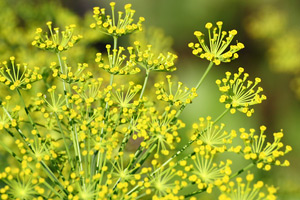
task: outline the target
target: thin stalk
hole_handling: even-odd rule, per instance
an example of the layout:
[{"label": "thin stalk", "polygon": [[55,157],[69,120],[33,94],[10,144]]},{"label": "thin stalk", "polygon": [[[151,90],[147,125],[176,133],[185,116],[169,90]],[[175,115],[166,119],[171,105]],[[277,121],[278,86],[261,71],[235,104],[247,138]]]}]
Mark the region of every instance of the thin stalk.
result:
[{"label": "thin stalk", "polygon": [[[196,88],[197,91],[201,85],[209,72],[213,66],[215,64],[212,62],[210,62],[206,70],[198,82],[195,88]],[[176,114],[174,118],[174,120],[178,118],[181,113],[185,108],[187,105],[185,102],[180,108],[178,112]]]},{"label": "thin stalk", "polygon": [[59,125],[60,132],[63,138],[64,143],[67,153],[69,161],[69,162],[71,166],[72,171],[74,171],[74,167],[73,163],[71,159],[71,155],[69,150],[66,138],[64,133],[59,119],[57,115],[57,113],[55,113],[55,116],[57,121],[58,127]]},{"label": "thin stalk", "polygon": [[144,93],[148,80],[150,72],[150,71],[148,68],[146,71],[146,75],[144,81],[144,82],[141,93],[139,99],[142,99]]},{"label": "thin stalk", "polygon": [[245,171],[249,169],[255,165],[255,163],[253,162],[251,163],[245,167],[235,173],[230,176],[230,180],[231,179],[239,175]]},{"label": "thin stalk", "polygon": [[[151,148],[147,148],[149,149],[143,154],[143,157],[138,160],[140,161],[137,161],[137,164],[140,164],[141,167],[145,161],[151,154],[155,149],[157,146],[157,144],[154,144]],[[139,168],[136,169],[131,172],[132,174],[136,172]]]},{"label": "thin stalk", "polygon": [[[150,71],[148,68],[146,71],[146,75],[144,81],[141,93],[139,97],[139,99],[142,99],[144,93],[148,80],[150,72]],[[129,139],[133,132],[132,131],[128,134],[126,134],[123,140],[119,149],[119,152],[123,150],[125,147],[125,146],[129,140]],[[133,122],[134,118],[131,118],[130,124]],[[138,109],[140,104],[139,104],[137,108],[135,109]],[[130,125],[128,126],[130,127]]]},{"label": "thin stalk", "polygon": [[[60,67],[60,70],[61,74],[64,74],[63,66],[62,65],[60,54],[58,51],[56,54],[57,55]],[[64,93],[65,97],[67,97],[67,93],[66,84],[64,80],[62,81],[63,85]],[[67,107],[69,108],[69,105],[68,100],[69,99],[65,98]]]},{"label": "thin stalk", "polygon": [[[99,173],[98,172],[100,161],[100,152],[98,151],[96,155],[97,155],[97,159],[96,168],[95,174]],[[104,123],[107,116],[107,114],[109,107],[108,103],[107,101],[105,106],[104,113],[104,119],[103,121]],[[114,42],[113,48],[116,49],[117,49],[118,38],[117,36],[113,36],[113,44]],[[113,54],[113,58],[112,67],[114,67],[116,60],[117,54]],[[110,78],[110,82],[109,85],[111,86],[113,83],[114,78],[114,74],[111,74]],[[100,134],[101,138],[103,136],[104,128],[102,128]]]},{"label": "thin stalk", "polygon": [[12,150],[3,143],[2,143],[0,139],[0,146],[1,146],[12,156],[19,162],[21,163],[22,161],[22,159],[15,154]]},{"label": "thin stalk", "polygon": [[214,63],[212,62],[210,62],[206,70],[200,79],[195,88],[196,88],[197,91],[198,89],[202,83],[203,81],[206,77],[212,67]]},{"label": "thin stalk", "polygon": [[42,183],[53,192],[61,198],[59,199],[63,199],[63,196],[59,193],[50,185],[49,185],[46,181]]},{"label": "thin stalk", "polygon": [[[79,142],[78,137],[76,124],[72,124],[74,123],[69,119],[69,123],[71,127],[72,136],[73,138],[73,143],[75,154],[76,157],[79,162],[80,170],[81,171],[83,171],[82,159],[80,151]],[[63,85],[64,94],[65,98],[67,107],[70,108],[70,107],[67,96],[67,89],[65,81],[64,80],[62,81]],[[66,72],[66,68],[64,71],[60,55],[60,52],[57,52],[56,54],[59,62],[60,68],[61,75],[62,73],[63,75],[65,70]],[[82,176],[82,178],[81,179],[83,183],[84,186],[85,184],[85,183]],[[71,89],[69,84],[69,91],[71,94]],[[73,106],[72,104],[71,109]]]},{"label": "thin stalk", "polygon": [[23,106],[27,116],[28,116],[28,118],[30,122],[33,127],[37,132],[37,136],[40,137],[41,137],[35,123],[32,118],[29,112],[29,111],[26,106],[24,99],[19,89],[17,89],[17,91]]},{"label": "thin stalk", "polygon": [[196,191],[193,192],[189,194],[183,196],[186,198],[193,196],[206,191],[207,189],[208,188],[203,188],[203,189]]}]

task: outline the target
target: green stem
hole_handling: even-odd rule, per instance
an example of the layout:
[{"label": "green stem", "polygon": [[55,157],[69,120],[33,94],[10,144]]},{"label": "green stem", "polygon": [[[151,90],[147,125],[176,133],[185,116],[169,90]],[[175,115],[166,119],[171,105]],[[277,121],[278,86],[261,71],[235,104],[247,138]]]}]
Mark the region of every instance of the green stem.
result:
[{"label": "green stem", "polygon": [[19,89],[17,89],[17,91],[23,106],[27,116],[28,116],[28,118],[30,122],[33,127],[37,132],[37,136],[40,137],[41,137],[35,123],[32,118],[29,112],[29,111],[26,106],[24,99]]},{"label": "green stem", "polygon": [[[79,162],[80,169],[78,170],[83,171],[83,167],[81,154],[80,150],[78,137],[76,124],[74,125],[71,119],[69,119],[69,123],[71,127],[72,136],[73,138],[73,144],[75,152],[76,158]],[[67,89],[66,85],[65,80],[62,80],[64,93],[65,98],[67,107],[69,108],[73,108],[73,105],[70,107],[67,96]],[[61,75],[62,74],[64,74],[64,71],[60,55],[60,52],[57,52],[56,54],[59,62],[60,68]],[[83,183],[84,186],[85,184],[84,179],[82,176],[81,179]],[[71,89],[69,84],[69,92],[71,92]],[[66,69],[65,70],[66,72]]]},{"label": "green stem", "polygon": [[139,99],[142,99],[144,93],[148,80],[150,72],[150,71],[148,68],[146,71],[146,76],[145,77],[143,86]]},{"label": "green stem", "polygon": [[[147,151],[142,155],[144,156],[140,158],[137,162],[138,165],[139,163],[141,167],[145,161],[151,154],[155,149],[157,146],[157,144],[153,144],[155,145],[152,145],[152,147],[147,149]],[[137,168],[130,173],[133,174],[140,168]]]},{"label": "green stem", "polygon": [[74,171],[74,166],[72,161],[70,152],[68,146],[66,138],[64,133],[59,119],[57,115],[57,113],[55,113],[55,116],[57,121],[58,127],[59,125],[60,132],[63,138],[64,143],[68,156],[69,162],[71,166],[72,171]]},{"label": "green stem", "polygon": [[230,178],[231,179],[239,175],[245,171],[249,169],[254,166],[255,166],[255,163],[253,162],[251,163],[245,167],[238,171],[236,173],[231,175]]},{"label": "green stem", "polygon": [[210,70],[213,66],[214,63],[212,62],[210,62],[206,70],[200,79],[195,88],[196,88],[197,91],[198,89],[202,83],[203,81],[206,77]]},{"label": "green stem", "polygon": [[[64,92],[66,103],[66,104],[69,109],[69,105],[67,97],[67,93],[66,84],[64,80],[62,80]],[[60,73],[63,74],[64,74],[64,72],[61,60],[60,53],[58,52],[55,54],[57,55],[60,67]]]},{"label": "green stem", "polygon": [[[197,91],[198,89],[201,85],[209,72],[213,66],[214,63],[212,62],[210,62],[206,70],[198,82],[195,88],[196,88]],[[178,112],[176,114],[173,120],[173,121],[177,119],[181,113],[185,108],[187,105],[185,102],[180,108]]]},{"label": "green stem", "polygon": [[186,198],[193,196],[206,191],[207,189],[208,188],[203,188],[203,189],[196,191],[193,192],[189,194],[183,196]]},{"label": "green stem", "polygon": [[[97,174],[99,169],[100,159],[100,152],[98,151],[96,155],[97,155],[97,160],[95,174]],[[104,118],[103,122],[105,122],[105,121],[108,116],[108,112],[109,106],[107,101],[105,106],[104,113]],[[114,43],[113,48],[116,49],[117,49],[117,41],[118,37],[117,36],[113,36]],[[110,78],[110,82],[109,85],[111,86],[113,83],[114,78],[114,74],[111,74]],[[114,67],[116,60],[116,56],[118,55],[114,54],[112,65],[112,67]],[[101,128],[100,137],[102,138],[103,136],[104,128]]]},{"label": "green stem", "polygon": [[5,145],[5,144],[1,142],[1,139],[0,141],[0,146],[1,146],[12,156],[19,162],[21,163],[22,161],[22,159],[16,155],[12,150],[11,152],[11,149]]}]

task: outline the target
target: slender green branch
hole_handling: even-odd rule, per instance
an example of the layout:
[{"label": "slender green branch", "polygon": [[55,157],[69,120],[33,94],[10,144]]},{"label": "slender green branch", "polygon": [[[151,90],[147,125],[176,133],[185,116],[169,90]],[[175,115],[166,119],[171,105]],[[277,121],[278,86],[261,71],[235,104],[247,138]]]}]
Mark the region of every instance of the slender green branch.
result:
[{"label": "slender green branch", "polygon": [[[64,80],[62,81],[63,85],[63,87],[66,103],[66,104],[69,109],[69,104],[67,96],[67,93],[66,84]],[[61,75],[62,74],[64,74],[64,72],[61,59],[60,54],[58,51],[56,54],[59,62],[60,68]]]},{"label": "slender green branch", "polygon": [[74,166],[72,161],[71,156],[67,142],[66,137],[63,130],[59,119],[57,115],[57,113],[55,113],[55,116],[57,121],[58,127],[59,125],[60,132],[63,138],[64,143],[68,157],[71,167],[72,171],[74,171]]},{"label": "slender green branch", "polygon": [[197,91],[198,89],[201,85],[209,72],[213,66],[215,64],[212,62],[210,62],[206,70],[200,79],[195,88],[196,88]]},{"label": "slender green branch", "polygon": [[27,116],[28,116],[28,118],[30,122],[33,127],[37,132],[37,136],[40,137],[41,137],[35,123],[32,118],[29,112],[29,110],[28,110],[23,97],[19,89],[17,89],[18,94],[22,103]]},{"label": "slender green branch", "polygon": [[189,194],[183,196],[186,198],[193,196],[206,191],[207,189],[208,188],[203,188],[203,189],[196,191],[193,192]]},{"label": "slender green branch", "polygon": [[15,154],[17,153],[15,153],[0,140],[0,146],[1,146],[12,156],[19,162],[21,163],[22,161],[22,159]]},{"label": "slender green branch", "polygon": [[150,71],[148,68],[146,71],[146,75],[144,81],[141,93],[139,99],[142,99],[144,93],[148,80],[150,72]]},{"label": "slender green branch", "polygon": [[[200,79],[195,88],[196,88],[197,91],[198,89],[201,85],[209,72],[213,66],[214,63],[212,62],[210,62],[206,70]],[[185,102],[180,108],[178,112],[176,114],[173,121],[174,121],[178,118],[181,113],[185,108],[187,105]]]},{"label": "slender green branch", "polygon": [[235,173],[230,176],[230,180],[231,179],[239,175],[245,171],[249,169],[254,166],[255,166],[255,163],[253,162],[251,163],[245,167]]}]

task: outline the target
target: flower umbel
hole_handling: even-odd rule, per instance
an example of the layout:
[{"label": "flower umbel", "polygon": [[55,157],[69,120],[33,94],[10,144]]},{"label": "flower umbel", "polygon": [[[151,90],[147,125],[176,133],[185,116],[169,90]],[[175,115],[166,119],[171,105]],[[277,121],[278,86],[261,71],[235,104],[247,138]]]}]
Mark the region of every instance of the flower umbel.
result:
[{"label": "flower umbel", "polygon": [[116,89],[116,91],[112,93],[112,96],[113,98],[121,108],[127,108],[131,107],[132,103],[129,102],[132,101],[132,100],[141,89],[143,87],[140,85],[134,85],[134,82],[130,81],[132,82],[129,82],[129,86],[126,92],[125,91],[125,85],[121,85],[121,87]]},{"label": "flower umbel", "polygon": [[245,70],[241,66],[238,70],[238,73],[234,73],[232,78],[230,72],[226,72],[226,77],[221,80],[217,80],[216,83],[218,85],[219,89],[223,94],[221,96],[219,100],[222,103],[224,103],[226,108],[231,108],[231,113],[235,113],[236,109],[244,113],[250,117],[254,111],[254,109],[250,109],[250,105],[251,106],[262,103],[263,100],[266,100],[266,96],[259,94],[264,90],[258,86],[255,92],[255,87],[261,82],[261,78],[255,78],[255,82],[248,80],[247,79],[250,74],[244,73],[243,79],[241,76]]},{"label": "flower umbel", "polygon": [[48,33],[41,33],[44,31],[40,28],[37,28],[36,33],[36,38],[35,36],[33,43],[32,41],[32,45],[37,47],[41,49],[54,51],[55,52],[59,52],[64,51],[74,46],[74,44],[78,42],[82,37],[82,35],[74,35],[74,28],[77,26],[73,24],[65,27],[65,30],[59,32],[59,28],[52,28],[52,22],[50,21],[46,23],[50,32],[50,36]]},{"label": "flower umbel", "polygon": [[292,150],[292,147],[288,145],[286,146],[284,151],[280,149],[284,146],[282,142],[280,142],[283,136],[283,132],[281,131],[273,134],[274,138],[274,143],[267,142],[265,145],[266,135],[264,135],[266,128],[265,126],[260,126],[260,135],[256,135],[254,129],[250,129],[250,133],[247,133],[243,127],[239,130],[241,133],[240,137],[244,142],[245,148],[241,151],[244,155],[245,159],[249,160],[249,159],[253,160],[256,164],[258,168],[261,168],[267,171],[271,170],[271,165],[282,166],[289,166],[289,161],[286,160],[282,163],[278,158],[283,156],[287,153]]},{"label": "flower umbel", "polygon": [[225,149],[225,144],[230,144],[232,143],[232,139],[236,137],[236,131],[232,130],[229,134],[227,131],[223,130],[225,126],[225,124],[218,125],[214,125],[214,121],[211,121],[211,117],[207,117],[206,120],[202,117],[198,119],[200,120],[199,124],[195,123],[193,125],[194,132],[193,135],[191,139],[194,140],[197,138],[204,142],[204,143],[213,147],[224,147]]},{"label": "flower umbel", "polygon": [[133,23],[134,19],[133,18],[135,11],[136,10],[131,9],[131,4],[127,4],[124,6],[125,12],[126,13],[119,11],[118,14],[118,20],[116,19],[115,14],[115,2],[111,2],[110,4],[112,12],[112,15],[106,15],[106,11],[105,8],[95,7],[94,8],[94,14],[93,16],[97,23],[93,23],[89,26],[92,28],[99,28],[101,32],[113,36],[120,36],[128,34],[138,30],[142,30],[142,22],[146,20],[142,17],[140,17],[138,22],[137,23]]},{"label": "flower umbel", "polygon": [[135,47],[136,59],[136,63],[146,70],[155,71],[169,71],[171,72],[176,70],[176,67],[174,66],[175,60],[176,60],[178,56],[174,54],[169,52],[166,54],[161,53],[157,56],[152,50],[152,45],[147,45],[147,47],[144,51],[142,48],[139,41],[135,41],[134,43]]},{"label": "flower umbel", "polygon": [[240,177],[236,178],[236,181],[231,181],[227,183],[220,186],[219,187],[220,190],[222,194],[220,195],[218,199],[221,200],[272,200],[276,200],[276,196],[274,194],[276,193],[277,189],[272,186],[265,186],[266,190],[267,188],[267,193],[263,191],[264,183],[261,181],[257,181],[254,185],[252,182],[254,178],[254,175],[249,173],[246,177],[246,179],[247,183],[243,183],[243,179]]},{"label": "flower umbel", "polygon": [[188,104],[191,103],[194,98],[197,97],[196,89],[194,88],[190,89],[186,87],[183,87],[183,83],[182,82],[178,82],[177,85],[177,87],[172,87],[174,86],[174,82],[171,81],[171,75],[167,75],[166,77],[168,82],[168,89],[165,89],[165,83],[163,82],[156,83],[154,86],[156,89],[157,99],[160,100],[168,102],[172,105],[178,106],[183,104],[184,103]]},{"label": "flower umbel", "polygon": [[[238,42],[236,45],[230,45],[234,37],[237,33],[236,29],[227,32],[222,30],[223,22],[219,21],[216,23],[217,27],[213,27],[212,23],[207,23],[204,27],[208,29],[209,39],[209,45],[207,45],[205,41],[204,34],[199,31],[195,31],[194,34],[197,38],[199,42],[195,44],[193,43],[189,43],[189,47],[193,49],[193,54],[201,58],[206,59],[213,62],[217,65],[221,64],[221,62],[229,62],[237,58],[239,54],[235,53],[244,48],[243,44]],[[229,50],[227,49],[229,45]]]},{"label": "flower umbel", "polygon": [[211,193],[215,183],[222,183],[223,181],[228,179],[232,172],[230,168],[232,161],[228,160],[225,162],[221,161],[218,165],[215,161],[214,163],[214,158],[216,154],[222,152],[223,150],[219,148],[214,148],[209,145],[203,145],[203,141],[199,140],[198,139],[197,144],[201,146],[194,148],[195,155],[191,157],[194,162],[193,169],[192,171],[194,175],[189,176],[189,180],[196,183],[198,187],[198,189],[202,189],[206,188],[207,193]]},{"label": "flower umbel", "polygon": [[104,59],[102,53],[97,53],[96,56],[95,62],[98,63],[98,67],[102,69],[103,69],[111,74],[126,75],[131,74],[135,74],[141,71],[140,70],[136,65],[135,58],[136,57],[132,52],[132,47],[128,47],[128,50],[130,55],[128,59],[129,60],[126,60],[127,56],[123,53],[125,50],[125,48],[120,46],[118,49],[115,49],[111,50],[111,45],[107,44],[106,47],[108,55],[108,63],[106,63]]},{"label": "flower umbel", "polygon": [[38,67],[34,67],[34,69],[29,69],[26,63],[23,63],[23,65],[19,64],[15,64],[15,57],[10,57],[11,66],[10,64],[9,66],[5,60],[0,66],[0,82],[1,82],[8,86],[11,90],[15,90],[16,88],[25,89],[31,89],[32,85],[31,84],[36,81],[42,79],[42,75],[37,72],[39,72],[39,68]]}]

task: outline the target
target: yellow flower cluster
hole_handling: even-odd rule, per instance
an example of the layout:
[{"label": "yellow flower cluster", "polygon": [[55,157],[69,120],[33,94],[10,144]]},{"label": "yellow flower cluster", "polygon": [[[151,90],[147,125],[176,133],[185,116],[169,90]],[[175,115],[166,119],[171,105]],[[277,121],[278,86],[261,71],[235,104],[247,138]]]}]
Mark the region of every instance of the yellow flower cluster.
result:
[{"label": "yellow flower cluster", "polygon": [[[136,102],[131,102],[136,95],[142,88],[142,86],[140,85],[135,85],[133,81],[129,82],[129,86],[126,92],[123,90],[125,90],[125,86],[123,85],[122,84],[120,88],[115,89],[115,92],[112,93],[112,95],[117,104],[118,105],[122,108],[129,108],[134,106],[131,104],[135,104],[135,106],[137,106],[139,102],[135,101]],[[113,85],[113,87],[116,87],[116,85]]]},{"label": "yellow flower cluster", "polygon": [[[91,72],[83,73],[84,70],[88,68],[88,64],[86,63],[79,63],[78,62],[77,67],[72,67],[67,64],[67,59],[66,57],[62,57],[63,64],[62,62],[63,67],[59,66],[58,66],[56,62],[52,62],[50,65],[50,67],[53,73],[52,74],[53,77],[57,77],[61,80],[71,84],[72,83],[80,81],[83,82],[93,76]],[[61,71],[60,67],[64,69],[64,71]]]},{"label": "yellow flower cluster", "polygon": [[15,64],[15,57],[10,57],[11,68],[6,61],[5,61],[0,64],[0,82],[8,86],[11,90],[20,89],[31,89],[33,83],[43,78],[41,74],[39,74],[39,69],[38,67],[34,67],[34,69],[32,69],[28,68],[27,64],[23,62],[23,65],[19,64]]},{"label": "yellow flower cluster", "polygon": [[189,180],[193,183],[196,183],[199,190],[205,189],[207,193],[211,193],[213,187],[221,184],[228,181],[232,171],[230,167],[233,161],[229,160],[225,162],[221,161],[218,165],[215,161],[214,157],[219,153],[225,152],[223,148],[215,148],[209,145],[204,145],[200,139],[197,142],[198,147],[194,148],[195,155],[190,158],[194,161],[193,169],[192,171],[193,175],[189,176]]},{"label": "yellow flower cluster", "polygon": [[112,74],[117,75],[122,75],[135,74],[141,71],[140,70],[136,65],[135,58],[136,57],[132,52],[132,47],[128,47],[128,50],[130,55],[128,60],[126,60],[127,56],[123,53],[125,49],[124,47],[119,47],[118,49],[114,48],[115,49],[111,50],[111,46],[109,43],[106,47],[108,55],[108,63],[107,65],[103,58],[102,53],[97,53],[96,56],[95,62],[98,63],[98,67]]},{"label": "yellow flower cluster", "polygon": [[[8,184],[2,188],[1,187],[0,195],[1,199],[6,200],[8,200],[12,198],[21,200],[22,199],[29,199],[42,200],[45,192],[46,192],[42,185],[45,183],[45,179],[39,177],[37,172],[33,172],[30,168],[26,168],[21,170],[17,168],[6,167],[4,171],[5,172],[0,173],[0,180],[2,180]],[[15,192],[7,194],[7,193],[11,190]],[[19,181],[15,181],[16,178]]]},{"label": "yellow flower cluster", "polygon": [[232,130],[229,134],[228,132],[224,130],[225,124],[217,125],[212,121],[210,116],[205,118],[201,117],[199,119],[199,123],[194,123],[192,127],[193,127],[193,134],[191,138],[191,140],[195,140],[197,139],[201,140],[204,144],[209,145],[213,147],[221,147],[225,149],[226,149],[225,143],[226,144],[231,144],[233,139],[237,136],[236,131]]},{"label": "yellow flower cluster", "polygon": [[155,83],[154,88],[155,86],[156,90],[157,99],[160,100],[168,102],[172,105],[179,106],[185,103],[186,104],[190,104],[195,97],[197,97],[196,89],[194,88],[190,89],[186,87],[183,88],[183,83],[178,81],[177,86],[173,87],[175,85],[174,84],[171,80],[171,75],[167,75],[166,77],[168,82],[167,90],[165,87],[165,82],[163,82]]},{"label": "yellow flower cluster", "polygon": [[242,43],[238,43],[235,45],[230,45],[234,37],[237,33],[236,29],[227,32],[222,30],[223,22],[219,21],[215,24],[218,26],[214,28],[212,23],[207,23],[205,26],[206,29],[208,29],[208,36],[209,34],[208,43],[205,39],[205,35],[199,31],[195,31],[194,34],[198,39],[199,43],[189,43],[188,46],[193,49],[192,53],[197,56],[203,59],[206,59],[213,62],[217,65],[219,65],[223,62],[229,62],[234,59],[239,58],[237,52],[245,47]]},{"label": "yellow flower cluster", "polygon": [[[253,108],[250,109],[251,106],[262,103],[263,100],[266,100],[266,96],[259,94],[264,90],[260,87],[255,89],[257,85],[261,82],[261,78],[255,78],[255,82],[248,80],[249,74],[243,73],[244,69],[240,67],[238,70],[238,73],[234,73],[232,78],[230,72],[226,72],[226,77],[221,80],[217,80],[216,83],[218,85],[219,89],[222,94],[219,100],[222,103],[224,103],[226,108],[230,109],[230,113],[234,113],[238,110],[243,113],[245,113],[249,118],[253,114],[254,110]],[[240,76],[243,74],[243,77]]]},{"label": "yellow flower cluster", "polygon": [[[189,45],[195,49],[193,53],[211,61],[196,87],[186,88],[182,82],[174,83],[171,79],[171,75],[167,75],[167,83],[158,81],[150,91],[147,85],[151,71],[174,71],[175,54],[159,52],[150,45],[143,46],[138,42],[134,42],[134,46],[125,48],[118,45],[118,37],[141,29],[142,18],[134,25],[133,18],[134,11],[129,4],[125,6],[125,15],[120,11],[118,21],[115,20],[115,3],[111,2],[112,15],[106,15],[105,9],[94,8],[94,17],[97,21],[90,27],[97,28],[113,37],[113,44],[106,44],[107,53],[96,53],[96,61],[97,65],[109,73],[110,79],[99,73],[87,71],[89,65],[86,62],[73,67],[67,63],[67,59],[60,56],[61,51],[69,50],[81,37],[73,35],[74,25],[61,32],[48,23],[51,35],[42,36],[40,28],[33,44],[39,48],[53,51],[57,56],[58,64],[54,62],[40,75],[37,68],[29,70],[26,65],[14,64],[15,57],[11,57],[11,65],[4,62],[0,69],[0,82],[19,96],[18,100],[8,95],[5,99],[0,96],[0,145],[14,160],[18,167],[6,167],[0,174],[0,199],[35,200],[56,200],[60,199],[71,200],[138,200],[142,199],[163,200],[195,200],[198,194],[205,192],[209,195],[217,188],[221,191],[220,200],[234,199],[238,200],[249,198],[274,200],[276,189],[268,186],[269,194],[260,192],[264,184],[260,181],[252,186],[253,174],[246,175],[247,184],[243,184],[239,175],[254,165],[265,170],[271,170],[271,165],[288,166],[288,161],[280,162],[279,158],[291,150],[290,145],[282,152],[282,131],[274,134],[274,143],[266,143],[265,126],[261,126],[261,135],[255,135],[252,128],[248,134],[244,129],[240,129],[240,136],[245,146],[232,146],[232,141],[238,135],[236,131],[227,131],[224,124],[219,120],[230,110],[233,114],[237,109],[250,116],[253,112],[251,106],[261,103],[266,97],[260,94],[261,88],[255,89],[261,79],[256,78],[255,82],[247,80],[248,74],[244,73],[242,68],[232,77],[228,71],[225,78],[216,81],[222,94],[220,99],[227,109],[213,121],[211,117],[199,118],[199,122],[192,125],[193,133],[189,141],[181,139],[181,132],[185,125],[179,118],[181,113],[197,96],[197,90],[213,65],[228,62],[237,57],[237,51],[244,47],[241,43],[228,47],[237,31],[221,32],[222,22],[217,23],[218,28],[212,28],[212,24],[208,22],[210,48],[206,47],[202,33],[194,32],[200,43]],[[226,156],[232,152],[242,154],[244,158],[251,161],[250,165],[235,172],[232,171],[234,162]],[[127,75],[139,73],[142,67],[146,72],[143,84],[137,84],[123,76],[120,80],[116,75]],[[30,90],[31,100],[24,99],[19,89],[31,89],[31,83],[36,81],[41,83]],[[13,140],[13,148],[1,141],[5,134]],[[236,182],[231,180],[237,176]],[[21,101],[21,106],[15,103]],[[155,91],[156,96],[150,94]]]},{"label": "yellow flower cluster", "polygon": [[142,17],[140,17],[138,22],[135,25],[134,20],[134,16],[135,10],[131,9],[131,4],[126,4],[125,7],[124,5],[125,13],[120,11],[118,13],[118,17],[115,16],[115,2],[111,2],[110,4],[112,13],[109,15],[106,14],[106,8],[94,7],[93,15],[94,13],[93,17],[97,23],[93,23],[89,26],[92,28],[97,28],[102,32],[109,35],[114,36],[119,36],[117,37],[131,33],[137,30],[142,30],[142,23],[146,20]]},{"label": "yellow flower cluster", "polygon": [[133,49],[136,55],[136,60],[137,64],[144,68],[145,70],[154,71],[167,71],[171,72],[176,70],[176,68],[174,65],[174,63],[178,56],[172,53],[168,52],[167,55],[160,53],[159,55],[155,55],[155,54],[152,50],[152,45],[147,45],[147,47],[144,51],[141,46],[139,41],[135,41],[134,43],[135,49]]},{"label": "yellow flower cluster", "polygon": [[41,28],[37,28],[36,33],[36,38],[35,36],[33,43],[32,41],[32,45],[41,49],[53,51],[57,53],[57,52],[61,52],[66,50],[74,46],[74,44],[78,42],[81,38],[82,40],[82,35],[74,35],[74,28],[77,26],[73,24],[65,27],[65,30],[61,31],[56,27],[57,28],[52,28],[52,22],[50,21],[46,23],[50,32],[50,36],[48,33],[43,33],[43,31]]},{"label": "yellow flower cluster", "polygon": [[[221,200],[236,200],[247,199],[266,200],[275,200],[277,199],[275,195],[274,195],[277,191],[277,189],[272,186],[264,186],[264,184],[262,181],[258,181],[254,184],[252,183],[254,179],[254,175],[249,173],[246,177],[246,183],[244,183],[242,178],[240,177],[236,178],[235,183],[234,181],[230,181],[224,184],[223,184],[219,187],[222,194],[220,195],[218,199]],[[264,187],[267,189],[267,193],[263,191]]]},{"label": "yellow flower cluster", "polygon": [[15,107],[11,109],[10,106],[10,102],[12,99],[12,97],[10,96],[6,96],[5,99],[7,101],[0,101],[0,104],[2,112],[0,118],[0,130],[12,128],[14,128],[18,126],[18,122],[23,119],[19,116],[19,112],[21,108],[19,105],[15,105]]},{"label": "yellow flower cluster", "polygon": [[280,139],[283,137],[283,132],[278,132],[273,134],[274,138],[274,143],[266,142],[266,137],[267,137],[264,133],[266,129],[266,126],[261,126],[259,135],[255,134],[255,130],[251,128],[248,134],[244,128],[240,128],[240,137],[243,141],[245,146],[242,148],[240,150],[246,160],[252,160],[256,164],[257,168],[262,169],[269,171],[272,165],[281,166],[289,166],[289,161],[285,160],[283,163],[278,159],[283,156],[287,153],[293,149],[289,145],[285,146],[285,150],[281,150],[284,146]]}]

